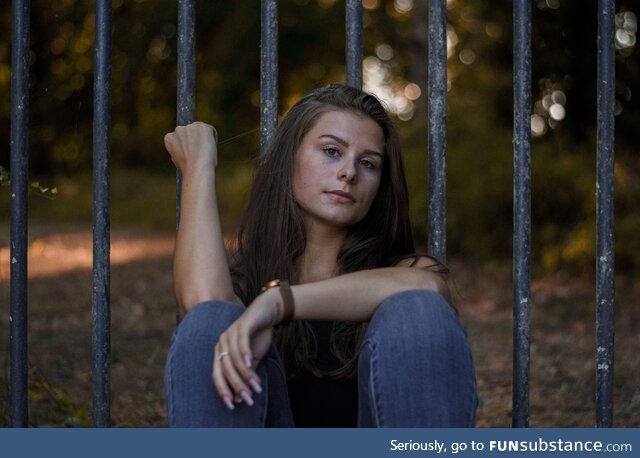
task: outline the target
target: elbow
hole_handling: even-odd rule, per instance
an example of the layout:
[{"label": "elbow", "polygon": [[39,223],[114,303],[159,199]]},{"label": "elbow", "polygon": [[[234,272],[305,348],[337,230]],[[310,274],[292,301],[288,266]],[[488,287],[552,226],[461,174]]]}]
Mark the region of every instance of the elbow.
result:
[{"label": "elbow", "polygon": [[449,286],[444,275],[434,272],[422,269],[413,269],[415,274],[414,279],[414,286],[416,289],[420,289],[437,293],[443,297],[449,304],[452,304],[452,299]]},{"label": "elbow", "polygon": [[196,305],[203,302],[215,301],[238,302],[237,296],[231,292],[216,291],[205,288],[196,288],[185,290],[175,283],[174,284],[174,294],[179,307],[181,317],[185,315]]}]

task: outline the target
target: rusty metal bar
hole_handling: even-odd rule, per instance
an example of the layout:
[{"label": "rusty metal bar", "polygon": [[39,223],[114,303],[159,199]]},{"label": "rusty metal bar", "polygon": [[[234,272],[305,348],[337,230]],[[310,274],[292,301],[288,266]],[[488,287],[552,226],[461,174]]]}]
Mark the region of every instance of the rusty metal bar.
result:
[{"label": "rusty metal bar", "polygon": [[429,156],[428,175],[429,180],[428,227],[428,253],[443,263],[446,262],[446,138],[447,108],[447,45],[446,22],[446,0],[433,0],[429,2],[428,19],[429,38],[428,47],[428,147]]},{"label": "rusty metal bar", "polygon": [[93,144],[94,153],[93,164],[93,343],[93,421],[94,427],[108,427],[110,423],[110,273],[110,199],[109,193],[110,183],[109,163],[110,159],[110,102],[111,80],[111,47],[112,9],[110,0],[96,0],[94,74],[94,99]]},{"label": "rusty metal bar", "polygon": [[29,62],[30,4],[29,0],[14,0],[12,4],[12,50],[10,164],[11,182],[10,186],[11,200],[10,255],[10,385],[11,395],[10,406],[12,427],[26,427],[28,422],[28,344],[27,340],[28,320],[27,291],[28,284],[27,271],[28,236],[28,123],[29,101],[28,85],[29,79]]},{"label": "rusty metal bar", "polygon": [[[178,65],[177,72],[177,125],[186,125],[195,121],[196,84],[195,78],[196,76],[195,53],[195,4],[194,0],[178,0],[177,48]],[[176,217],[176,226],[179,222],[180,210],[181,183],[182,181],[181,173],[177,172],[177,194]]]},{"label": "rusty metal bar", "polygon": [[363,50],[363,8],[361,0],[346,0],[346,74],[346,81],[348,85],[360,88],[363,82],[362,62]]},{"label": "rusty metal bar", "polygon": [[[195,0],[178,0],[177,43],[177,57],[178,61],[177,72],[177,125],[186,125],[195,121],[196,98],[196,70],[195,55],[196,37]],[[176,230],[179,224],[182,178],[180,171],[176,171]],[[180,323],[179,307],[176,303],[176,324]]]},{"label": "rusty metal bar", "polygon": [[598,54],[597,139],[596,224],[596,308],[596,427],[611,427],[613,419],[614,332],[615,278],[614,201],[614,114],[615,92],[615,50],[614,46],[615,20],[615,0],[598,0]]},{"label": "rusty metal bar", "polygon": [[196,75],[195,52],[196,37],[195,4],[194,0],[178,0],[178,23],[177,27],[178,73],[177,112],[177,125],[185,125],[195,121],[196,93]]},{"label": "rusty metal bar", "polygon": [[261,5],[261,115],[260,119],[261,127],[261,154],[263,158],[277,126],[278,108],[278,4],[277,0],[262,0]]},{"label": "rusty metal bar", "polygon": [[513,427],[529,427],[530,329],[530,261],[531,217],[530,178],[531,122],[530,118],[531,102],[531,0],[515,0],[513,11],[514,33],[514,64],[513,68],[514,78],[514,182],[513,223],[514,227],[513,242],[513,340],[513,362],[512,423]]}]

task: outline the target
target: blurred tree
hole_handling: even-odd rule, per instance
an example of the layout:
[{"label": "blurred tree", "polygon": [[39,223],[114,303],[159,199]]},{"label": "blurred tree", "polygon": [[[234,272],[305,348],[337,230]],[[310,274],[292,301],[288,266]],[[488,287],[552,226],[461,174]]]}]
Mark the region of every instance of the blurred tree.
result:
[{"label": "blurred tree", "polygon": [[[532,160],[534,263],[546,268],[578,265],[593,259],[596,95],[596,3],[573,0],[534,0],[533,5],[533,80],[532,133],[534,138]],[[511,252],[512,176],[512,1],[448,0],[448,47],[449,107],[448,130],[448,237],[450,254],[486,260],[509,258]],[[32,0],[31,49],[30,165],[33,175],[74,175],[90,168],[92,135],[93,0]],[[175,124],[176,72],[176,0],[113,0],[112,156],[115,167],[140,168],[170,172],[172,167],[163,151],[162,136]],[[197,0],[197,118],[216,124],[221,138],[220,153],[229,196],[222,207],[232,212],[241,207],[252,159],[258,152],[260,32],[260,3]],[[423,242],[426,219],[426,117],[427,0],[363,0],[364,12],[365,87],[376,91],[396,114],[405,147],[416,233]],[[284,112],[299,96],[315,86],[344,79],[344,2],[336,0],[280,0],[280,112]],[[640,265],[640,243],[634,235],[640,221],[637,205],[640,138],[634,132],[640,120],[640,65],[635,44],[640,0],[620,0],[617,5],[616,164],[618,262],[629,269]],[[0,10],[0,143],[0,165],[9,165],[10,8]]]}]

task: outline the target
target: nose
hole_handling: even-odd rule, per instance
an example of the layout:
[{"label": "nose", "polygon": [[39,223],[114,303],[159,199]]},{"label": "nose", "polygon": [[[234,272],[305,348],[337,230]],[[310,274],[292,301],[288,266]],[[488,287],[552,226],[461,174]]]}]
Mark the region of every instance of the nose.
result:
[{"label": "nose", "polygon": [[355,166],[349,162],[348,162],[343,165],[339,171],[339,179],[346,182],[354,183],[357,178],[357,172]]}]

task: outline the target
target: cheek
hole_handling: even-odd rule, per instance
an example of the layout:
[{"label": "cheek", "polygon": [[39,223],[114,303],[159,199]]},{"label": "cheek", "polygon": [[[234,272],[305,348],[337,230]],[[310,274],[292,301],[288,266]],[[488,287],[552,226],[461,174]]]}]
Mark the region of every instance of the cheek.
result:
[{"label": "cheek", "polygon": [[292,179],[292,185],[295,198],[297,193],[304,194],[321,187],[335,172],[330,168],[330,164],[323,162],[322,158],[319,158],[307,155],[302,157],[301,160],[294,163],[294,171]]},{"label": "cheek", "polygon": [[299,201],[304,198],[308,191],[311,182],[308,168],[297,166],[294,169],[294,173],[292,179],[292,189],[294,200]]},{"label": "cheek", "polygon": [[376,174],[375,176],[368,177],[366,181],[366,186],[369,203],[373,202],[378,191],[380,186],[381,178],[380,174]]},{"label": "cheek", "polygon": [[371,207],[377,195],[379,188],[380,182],[380,178],[376,179],[372,179],[367,181],[366,186],[366,190],[363,194],[366,194],[366,200],[363,200],[363,205],[361,208],[362,213],[361,217],[363,218],[371,211]]},{"label": "cheek", "polygon": [[292,180],[292,191],[295,202],[299,201],[301,195],[304,191],[304,187],[299,175],[295,174]]}]

